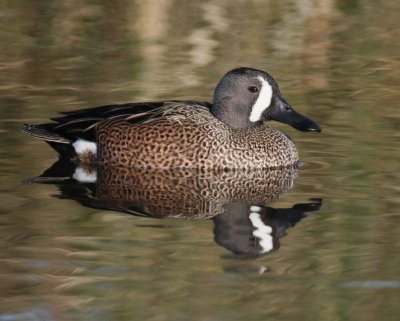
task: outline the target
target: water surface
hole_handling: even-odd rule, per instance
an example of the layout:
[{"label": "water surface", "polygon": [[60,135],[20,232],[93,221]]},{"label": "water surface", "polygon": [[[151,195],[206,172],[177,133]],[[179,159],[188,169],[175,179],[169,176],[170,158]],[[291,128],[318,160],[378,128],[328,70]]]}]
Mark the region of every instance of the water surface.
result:
[{"label": "water surface", "polygon": [[[210,1],[195,2],[165,0],[104,2],[4,1],[0,4],[0,277],[0,320],[359,320],[398,320],[400,292],[399,150],[400,126],[400,47],[398,14],[400,5],[398,1]],[[183,181],[205,183],[197,190],[189,188],[174,192],[172,183],[164,176],[166,187],[155,191],[143,188],[153,208],[146,203],[103,203],[109,188],[68,184],[25,184],[25,180],[39,175],[56,161],[56,156],[47,145],[20,133],[23,122],[40,123],[62,111],[105,104],[147,100],[180,99],[210,100],[215,84],[226,71],[237,66],[249,66],[266,70],[276,78],[286,99],[297,109],[322,125],[323,133],[302,133],[281,124],[270,124],[290,134],[299,149],[304,167],[274,186],[255,173],[254,183],[245,180],[254,176],[241,173],[230,176],[183,176]],[[259,217],[273,228],[272,248],[264,253],[254,233],[257,215],[250,216],[254,205],[261,207]],[[255,193],[232,192],[242,183]],[[152,180],[148,173],[139,177],[144,183]],[[232,193],[221,194],[221,186]],[[126,213],[127,204],[135,213]]]}]

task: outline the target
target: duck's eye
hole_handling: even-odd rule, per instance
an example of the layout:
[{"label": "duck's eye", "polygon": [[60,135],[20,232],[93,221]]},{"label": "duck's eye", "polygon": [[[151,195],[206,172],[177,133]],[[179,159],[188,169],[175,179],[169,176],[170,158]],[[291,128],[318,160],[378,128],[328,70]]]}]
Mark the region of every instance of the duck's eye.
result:
[{"label": "duck's eye", "polygon": [[252,93],[256,93],[260,90],[255,86],[249,86],[247,89]]}]

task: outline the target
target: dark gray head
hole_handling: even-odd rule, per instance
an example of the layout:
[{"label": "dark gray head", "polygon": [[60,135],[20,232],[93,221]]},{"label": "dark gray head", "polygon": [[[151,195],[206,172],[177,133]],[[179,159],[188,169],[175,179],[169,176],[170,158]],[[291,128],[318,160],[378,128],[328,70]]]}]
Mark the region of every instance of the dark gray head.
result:
[{"label": "dark gray head", "polygon": [[230,126],[236,128],[246,128],[258,125],[267,120],[276,120],[288,124],[301,131],[321,131],[320,126],[310,119],[296,112],[286,101],[281,95],[278,85],[272,77],[267,73],[263,71],[255,69],[242,67],[229,71],[219,82],[214,92],[213,106],[211,108],[211,112],[216,118]]}]

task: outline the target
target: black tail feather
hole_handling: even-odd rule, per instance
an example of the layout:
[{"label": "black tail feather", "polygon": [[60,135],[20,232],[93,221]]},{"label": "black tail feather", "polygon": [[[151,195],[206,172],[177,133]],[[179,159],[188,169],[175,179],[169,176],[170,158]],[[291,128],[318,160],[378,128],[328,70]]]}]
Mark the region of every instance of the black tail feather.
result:
[{"label": "black tail feather", "polygon": [[45,126],[40,125],[24,124],[23,127],[23,132],[36,138],[44,140],[47,142],[52,142],[62,144],[70,144],[72,141],[63,137],[56,133],[48,130]]},{"label": "black tail feather", "polygon": [[47,124],[41,125],[23,124],[23,132],[29,135],[39,139],[43,140],[47,143],[58,153],[61,158],[68,159],[72,159],[76,157],[76,152],[72,145],[73,141],[64,137],[63,137],[56,133],[51,131],[51,128],[46,127]]}]

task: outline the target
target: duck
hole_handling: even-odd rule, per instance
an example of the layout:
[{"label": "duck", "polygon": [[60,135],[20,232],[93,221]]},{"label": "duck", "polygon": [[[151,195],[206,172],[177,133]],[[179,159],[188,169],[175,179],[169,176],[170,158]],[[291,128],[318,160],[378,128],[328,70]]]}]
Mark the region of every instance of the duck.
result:
[{"label": "duck", "polygon": [[283,98],[277,83],[271,75],[264,71],[247,67],[239,67],[227,72],[218,83],[214,91],[212,103],[208,102],[175,100],[158,102],[137,102],[124,104],[110,105],[64,112],[47,123],[37,125],[24,123],[23,132],[48,143],[58,154],[60,159],[68,159],[79,164],[109,166],[123,166],[153,169],[190,168],[279,168],[299,164],[299,154],[294,142],[290,137],[279,130],[270,126],[265,122],[272,120],[288,124],[298,130],[306,132],[321,132],[321,127],[316,122],[298,112]]}]

